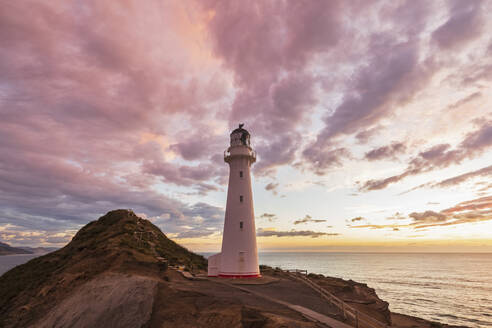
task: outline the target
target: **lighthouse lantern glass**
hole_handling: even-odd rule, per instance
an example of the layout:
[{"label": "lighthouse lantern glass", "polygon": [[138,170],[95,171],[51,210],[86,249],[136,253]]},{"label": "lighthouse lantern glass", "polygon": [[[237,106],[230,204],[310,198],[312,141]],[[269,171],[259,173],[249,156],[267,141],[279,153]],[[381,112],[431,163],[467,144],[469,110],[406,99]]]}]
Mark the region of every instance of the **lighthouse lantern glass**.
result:
[{"label": "lighthouse lantern glass", "polygon": [[231,143],[230,141],[231,146],[239,146],[244,145],[249,147],[250,145],[250,136],[248,133],[242,132],[239,132],[231,134]]}]

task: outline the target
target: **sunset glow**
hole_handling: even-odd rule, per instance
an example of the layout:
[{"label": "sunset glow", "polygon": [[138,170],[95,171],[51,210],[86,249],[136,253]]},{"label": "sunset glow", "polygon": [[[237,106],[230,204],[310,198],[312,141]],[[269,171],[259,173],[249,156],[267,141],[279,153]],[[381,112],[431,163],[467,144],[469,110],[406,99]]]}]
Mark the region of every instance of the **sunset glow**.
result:
[{"label": "sunset glow", "polygon": [[231,130],[244,122],[259,157],[251,169],[259,251],[456,252],[492,252],[492,1],[238,1],[53,1],[3,1],[0,9],[0,241],[19,246],[64,246],[83,225],[114,209],[127,207],[156,224],[167,236],[197,252],[214,252],[220,250],[229,169],[223,158]]}]

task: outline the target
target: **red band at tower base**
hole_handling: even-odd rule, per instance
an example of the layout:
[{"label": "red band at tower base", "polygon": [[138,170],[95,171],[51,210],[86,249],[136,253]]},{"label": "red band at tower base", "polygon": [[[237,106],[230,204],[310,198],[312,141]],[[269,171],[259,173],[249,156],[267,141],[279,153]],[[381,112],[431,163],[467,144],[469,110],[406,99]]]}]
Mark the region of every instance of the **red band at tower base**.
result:
[{"label": "red band at tower base", "polygon": [[261,274],[250,274],[246,275],[228,274],[219,274],[218,277],[223,278],[260,278],[261,276]]}]

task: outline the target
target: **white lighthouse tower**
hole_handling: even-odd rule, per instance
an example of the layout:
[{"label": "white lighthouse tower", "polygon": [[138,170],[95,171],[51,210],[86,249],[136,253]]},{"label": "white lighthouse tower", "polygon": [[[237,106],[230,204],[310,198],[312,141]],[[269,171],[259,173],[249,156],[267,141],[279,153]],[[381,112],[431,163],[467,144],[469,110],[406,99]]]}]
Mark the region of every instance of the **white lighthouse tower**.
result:
[{"label": "white lighthouse tower", "polygon": [[250,133],[243,128],[243,123],[230,134],[230,146],[224,153],[224,161],[228,163],[230,168],[228,191],[221,253],[208,257],[208,276],[243,278],[260,276],[257,250],[255,220],[252,193],[250,167],[256,160],[256,153],[250,146]]}]

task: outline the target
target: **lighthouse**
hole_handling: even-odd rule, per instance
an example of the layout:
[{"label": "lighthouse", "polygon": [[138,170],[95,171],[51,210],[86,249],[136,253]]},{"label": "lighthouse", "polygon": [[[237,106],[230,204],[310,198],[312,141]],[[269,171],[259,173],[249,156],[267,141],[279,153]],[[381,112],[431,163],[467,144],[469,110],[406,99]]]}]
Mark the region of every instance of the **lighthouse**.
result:
[{"label": "lighthouse", "polygon": [[241,125],[230,134],[230,146],[224,153],[224,161],[229,164],[229,179],[225,217],[221,252],[208,258],[208,276],[239,278],[260,277],[257,249],[255,221],[251,182],[250,167],[256,160],[256,154],[250,145],[250,133]]}]

